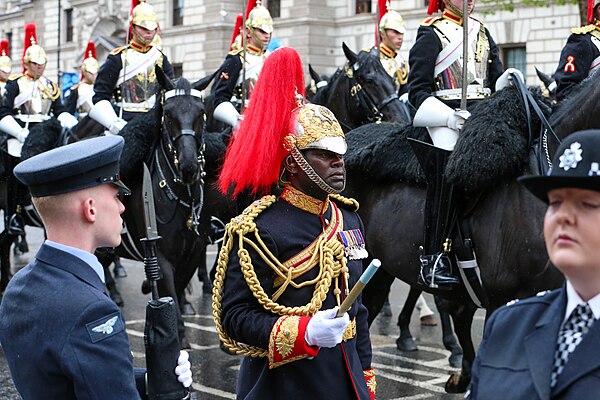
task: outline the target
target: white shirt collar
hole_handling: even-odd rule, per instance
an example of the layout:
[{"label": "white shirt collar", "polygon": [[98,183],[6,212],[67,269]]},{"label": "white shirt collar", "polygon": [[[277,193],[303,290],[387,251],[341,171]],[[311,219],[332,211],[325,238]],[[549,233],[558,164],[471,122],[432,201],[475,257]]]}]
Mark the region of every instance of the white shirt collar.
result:
[{"label": "white shirt collar", "polygon": [[[564,318],[563,323],[571,314],[574,309],[580,304],[585,304],[586,302],[582,300],[578,294],[573,287],[570,281],[566,281],[567,300],[567,304]],[[587,302],[589,305],[594,315],[595,319],[600,319],[600,293]]]},{"label": "white shirt collar", "polygon": [[95,255],[86,251],[70,246],[51,241],[52,240],[45,240],[45,244],[57,249],[61,250],[73,255],[88,264],[100,278],[103,283],[105,283],[104,269],[100,263]]}]

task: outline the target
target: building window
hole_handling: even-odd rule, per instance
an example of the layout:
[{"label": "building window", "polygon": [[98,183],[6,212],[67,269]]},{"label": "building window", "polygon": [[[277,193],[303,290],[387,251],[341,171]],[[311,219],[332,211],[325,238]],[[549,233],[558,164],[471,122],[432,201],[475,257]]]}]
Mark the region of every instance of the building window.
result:
[{"label": "building window", "polygon": [[526,82],[526,69],[527,65],[526,48],[525,44],[510,44],[508,45],[500,45],[500,53],[504,68],[515,68],[522,72]]},{"label": "building window", "polygon": [[183,25],[184,5],[184,0],[173,0],[173,4],[172,13],[173,16],[172,21],[173,26]]},{"label": "building window", "polygon": [[74,27],[73,24],[73,9],[66,9],[65,12],[65,30],[66,28],[65,37],[66,42],[73,42]]},{"label": "building window", "polygon": [[174,77],[176,79],[181,77],[183,73],[183,67],[181,63],[174,63],[172,65]]},{"label": "building window", "polygon": [[267,4],[267,8],[271,14],[272,18],[279,18],[281,9],[280,6],[280,0],[268,0]]},{"label": "building window", "polygon": [[371,0],[356,0],[356,14],[369,13],[371,13]]}]

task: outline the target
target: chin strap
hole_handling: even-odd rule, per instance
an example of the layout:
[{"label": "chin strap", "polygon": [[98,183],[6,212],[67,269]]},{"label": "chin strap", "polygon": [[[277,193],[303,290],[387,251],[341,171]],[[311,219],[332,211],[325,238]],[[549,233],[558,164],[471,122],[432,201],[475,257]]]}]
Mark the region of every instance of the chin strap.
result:
[{"label": "chin strap", "polygon": [[335,189],[328,184],[323,180],[306,160],[301,152],[295,147],[291,150],[291,154],[293,158],[307,175],[311,181],[315,183],[318,187],[324,191],[329,194],[338,194],[342,192],[345,188],[346,181],[341,189]]}]

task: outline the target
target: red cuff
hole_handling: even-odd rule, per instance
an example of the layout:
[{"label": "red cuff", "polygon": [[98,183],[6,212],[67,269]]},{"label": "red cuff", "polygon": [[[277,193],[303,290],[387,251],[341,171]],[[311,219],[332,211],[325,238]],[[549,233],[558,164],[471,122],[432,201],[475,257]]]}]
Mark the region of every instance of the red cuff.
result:
[{"label": "red cuff", "polygon": [[306,343],[305,338],[306,327],[311,317],[301,316],[282,316],[276,322],[270,334],[268,355],[269,365],[269,370],[287,363],[298,360],[316,356],[319,350],[317,346],[311,346]]},{"label": "red cuff", "polygon": [[376,387],[376,378],[375,376],[374,369],[372,368],[368,370],[364,370],[363,372],[367,386],[370,395],[370,399],[373,400],[375,399]]}]

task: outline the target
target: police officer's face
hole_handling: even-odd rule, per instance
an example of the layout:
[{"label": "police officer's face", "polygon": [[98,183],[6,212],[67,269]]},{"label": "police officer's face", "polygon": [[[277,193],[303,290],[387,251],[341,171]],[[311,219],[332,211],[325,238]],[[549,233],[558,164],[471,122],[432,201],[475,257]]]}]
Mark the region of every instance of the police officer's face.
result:
[{"label": "police officer's face", "polygon": [[[314,149],[304,150],[303,153],[306,160],[318,175],[332,188],[340,191],[344,189],[345,185],[346,174],[344,161],[342,156],[327,150]],[[308,177],[304,171],[298,173],[298,189],[311,196],[319,199],[323,199],[328,195],[321,189]]]},{"label": "police officer's face", "polygon": [[121,233],[123,222],[121,215],[124,211],[124,206],[120,199],[117,187],[112,184],[103,184],[93,188],[93,196],[96,208],[96,228],[98,247],[117,247],[121,242]]},{"label": "police officer's face", "polygon": [[253,28],[253,33],[248,30],[248,34],[247,36],[249,41],[252,45],[261,49],[265,47],[269,44],[272,35],[259,28]]},{"label": "police officer's face", "polygon": [[386,29],[385,31],[386,35],[383,38],[383,43],[387,46],[393,49],[398,50],[400,49],[403,43],[403,38],[404,34],[397,31],[393,29]]},{"label": "police officer's face", "polygon": [[[554,265],[569,278],[579,292],[578,288],[595,287],[595,294],[600,293],[600,229],[600,192],[575,188],[561,188],[552,190],[548,194],[549,204],[544,221],[544,236],[549,258]],[[582,297],[585,293],[579,293]]]},{"label": "police officer's face", "polygon": [[26,64],[26,68],[28,75],[29,75],[35,79],[36,79],[43,75],[43,73],[45,69],[46,64],[38,64],[33,62],[29,62]]}]

